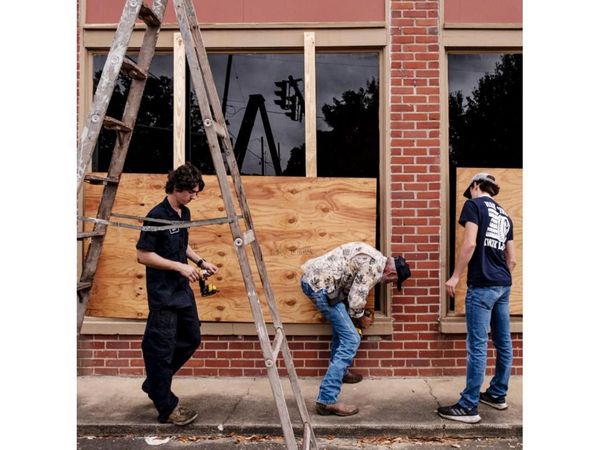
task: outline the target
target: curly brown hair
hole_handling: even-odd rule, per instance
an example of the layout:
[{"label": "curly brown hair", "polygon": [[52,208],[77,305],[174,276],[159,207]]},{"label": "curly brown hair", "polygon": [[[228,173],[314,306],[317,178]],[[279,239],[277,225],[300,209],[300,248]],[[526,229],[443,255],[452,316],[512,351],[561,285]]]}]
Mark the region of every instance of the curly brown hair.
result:
[{"label": "curly brown hair", "polygon": [[176,190],[181,191],[185,190],[192,191],[197,185],[199,192],[203,190],[205,185],[200,170],[189,162],[188,162],[169,172],[165,188],[165,192],[169,194]]}]

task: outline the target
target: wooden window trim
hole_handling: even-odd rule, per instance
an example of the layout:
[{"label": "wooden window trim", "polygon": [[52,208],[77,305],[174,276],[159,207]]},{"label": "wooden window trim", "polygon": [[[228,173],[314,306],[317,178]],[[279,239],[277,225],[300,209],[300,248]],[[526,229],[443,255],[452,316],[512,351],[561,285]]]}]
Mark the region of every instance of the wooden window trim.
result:
[{"label": "wooden window trim", "polygon": [[[364,49],[385,47],[387,40],[387,33],[385,28],[336,28],[326,29],[313,27],[306,29],[253,29],[231,30],[221,28],[204,30],[202,34],[206,48],[212,50],[233,50],[239,51],[250,50],[271,49],[304,50],[304,32],[313,31],[319,48],[341,48],[345,49],[356,48]],[[108,49],[114,36],[114,29],[82,29],[82,44],[86,50],[95,50]],[[165,29],[160,32],[157,43],[157,50],[173,50],[173,35],[179,30],[175,29]],[[136,49],[140,47],[144,31],[136,29],[133,33],[130,42],[130,49]]]}]

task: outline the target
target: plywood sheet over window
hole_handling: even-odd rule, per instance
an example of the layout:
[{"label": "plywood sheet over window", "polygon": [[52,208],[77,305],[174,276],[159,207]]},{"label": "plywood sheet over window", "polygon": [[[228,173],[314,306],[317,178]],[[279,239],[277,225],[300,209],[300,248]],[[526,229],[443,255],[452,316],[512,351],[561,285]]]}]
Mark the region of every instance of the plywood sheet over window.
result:
[{"label": "plywood sheet over window", "polygon": [[[479,172],[487,172],[494,175],[500,187],[500,192],[494,199],[505,209],[513,221],[514,231],[514,241],[517,257],[517,264],[512,274],[513,282],[510,299],[510,314],[515,315],[522,315],[523,311],[522,282],[522,269],[523,265],[522,250],[522,169],[465,168],[457,168],[456,203],[456,223],[458,221],[465,199],[462,195],[474,175]],[[465,301],[467,272],[465,271],[456,289],[455,312],[459,314],[465,314]],[[461,225],[456,226],[456,249],[455,254],[457,255],[463,239],[464,229]]]},{"label": "plywood sheet over window", "polygon": [[[243,183],[261,247],[282,320],[289,323],[318,323],[322,321],[320,314],[300,289],[301,264],[308,259],[322,254],[340,244],[351,241],[362,241],[374,245],[376,220],[376,180],[363,178],[247,177],[243,177]],[[145,280],[145,267],[137,263],[135,247],[140,231],[109,226],[88,308],[88,315],[96,317],[131,318],[146,318],[148,313]],[[197,284],[193,286],[202,321],[253,322],[252,316],[228,225],[216,225],[190,229],[190,244],[202,257],[218,265],[219,272],[212,280],[221,292],[215,296],[201,298]],[[164,198],[165,175],[123,174],[113,212],[144,217],[150,209]],[[215,176],[205,176],[206,188],[189,206],[194,220],[226,216]],[[85,185],[85,216],[94,216],[101,193],[101,187]],[[266,320],[270,317],[257,272],[253,266],[253,271]],[[248,253],[254,267],[254,259],[248,246]],[[372,292],[367,305],[373,306]]]}]

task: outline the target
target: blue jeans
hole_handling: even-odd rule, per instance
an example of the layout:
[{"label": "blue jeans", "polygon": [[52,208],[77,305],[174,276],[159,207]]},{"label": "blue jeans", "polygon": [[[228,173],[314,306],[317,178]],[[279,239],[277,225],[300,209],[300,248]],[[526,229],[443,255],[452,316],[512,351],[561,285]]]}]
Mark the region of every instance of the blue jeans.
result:
[{"label": "blue jeans", "polygon": [[343,302],[338,303],[334,306],[329,305],[328,298],[324,289],[315,292],[302,278],[301,285],[303,291],[313,302],[325,318],[330,322],[332,329],[331,355],[328,369],[321,383],[318,396],[316,402],[324,404],[336,404],[341,390],[343,376],[354,359],[360,343],[360,337],[349,315]]},{"label": "blue jeans", "polygon": [[510,286],[492,286],[488,287],[468,287],[466,297],[467,349],[467,373],[466,386],[461,394],[460,405],[469,409],[478,406],[480,390],[484,380],[487,358],[488,336],[488,327],[491,327],[491,335],[496,351],[496,360],[495,373],[487,392],[494,396],[505,396],[508,390],[508,384],[511,371],[513,353],[510,332],[509,300]]}]

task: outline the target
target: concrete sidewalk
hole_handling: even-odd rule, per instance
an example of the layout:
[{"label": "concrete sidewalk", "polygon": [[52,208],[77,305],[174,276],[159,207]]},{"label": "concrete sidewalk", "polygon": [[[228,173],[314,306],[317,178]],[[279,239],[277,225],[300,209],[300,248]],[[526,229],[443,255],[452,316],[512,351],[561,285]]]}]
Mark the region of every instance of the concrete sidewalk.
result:
[{"label": "concrete sidewalk", "polygon": [[[140,388],[143,379],[135,377],[78,376],[78,436],[91,435],[100,436],[129,434],[140,435],[160,435],[187,434],[191,435],[248,434],[282,435],[281,427],[275,404],[267,377],[251,378],[174,377],[173,390],[183,403],[199,411],[199,419],[185,427],[157,423],[154,406]],[[465,377],[402,378],[370,378],[356,384],[344,386],[339,400],[360,405],[360,413],[351,417],[320,416],[315,413],[314,405],[320,378],[304,378],[300,380],[301,389],[317,436],[353,437],[388,435],[424,438],[449,437],[518,437],[522,435],[522,377],[511,377],[507,411],[498,411],[481,403],[478,410],[482,420],[479,424],[471,425],[442,419],[434,412],[438,406],[456,403],[465,382]],[[301,433],[300,418],[289,383],[284,376],[282,382],[295,431]],[[486,376],[485,389],[490,381]]]}]

